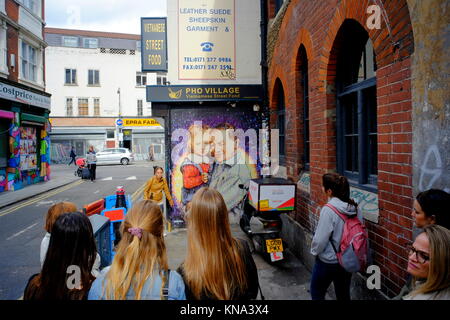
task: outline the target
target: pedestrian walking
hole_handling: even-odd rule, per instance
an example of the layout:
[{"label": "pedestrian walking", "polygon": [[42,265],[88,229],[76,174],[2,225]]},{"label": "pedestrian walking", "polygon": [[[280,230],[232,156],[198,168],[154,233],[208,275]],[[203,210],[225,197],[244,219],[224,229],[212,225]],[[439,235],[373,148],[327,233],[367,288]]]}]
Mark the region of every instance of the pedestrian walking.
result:
[{"label": "pedestrian walking", "polygon": [[86,160],[89,169],[91,182],[93,182],[96,178],[96,162],[97,160],[96,153],[93,146],[90,146],[89,150],[86,156]]},{"label": "pedestrian walking", "polygon": [[154,166],[154,175],[148,180],[144,189],[144,200],[152,200],[159,204],[164,213],[163,192],[164,192],[168,201],[169,201],[171,208],[174,204],[169,190],[167,181],[165,177],[162,176],[164,172],[162,168],[158,166]]},{"label": "pedestrian walking", "polygon": [[[413,209],[411,214],[413,218],[414,224],[419,230],[420,233],[424,227],[435,224],[450,229],[450,194],[442,190],[436,189],[429,189],[418,194],[413,204]],[[413,289],[414,280],[410,274],[400,292],[393,300],[400,300],[414,290]],[[414,233],[413,236],[415,238]]]},{"label": "pedestrian walking", "polygon": [[111,267],[95,280],[89,293],[89,300],[169,300],[185,300],[185,290],[182,278],[177,272],[168,270],[168,262],[163,233],[164,229],[162,212],[155,202],[147,200],[142,200],[134,205],[127,214],[120,228],[121,238]]},{"label": "pedestrian walking", "polygon": [[72,145],[70,154],[71,160],[68,165],[70,166],[73,162],[76,166],[76,155],[74,149],[74,148]]},{"label": "pedestrian walking", "polygon": [[[41,272],[32,276],[29,280],[24,293],[24,300],[84,300],[86,299],[93,280],[95,279],[91,273],[96,257],[96,246],[91,223],[87,216],[79,212],[72,212],[60,215],[56,220],[53,226],[47,253]],[[72,286],[68,286],[68,273],[79,275],[79,283]]]},{"label": "pedestrian walking", "polygon": [[414,282],[413,291],[402,299],[407,300],[450,300],[450,229],[434,224],[423,227],[423,233],[418,235],[409,251],[407,272],[414,277]]},{"label": "pedestrian walking", "polygon": [[221,194],[217,191],[206,186],[197,191],[192,200],[190,210],[187,214],[187,252],[185,260],[178,269],[185,282],[187,300],[248,300],[257,298],[259,284],[257,270],[247,242],[233,238],[231,234],[227,207]]},{"label": "pedestrian walking", "polygon": [[153,145],[150,145],[149,148],[149,161],[154,161],[154,149]]},{"label": "pedestrian walking", "polygon": [[[46,217],[44,229],[45,229],[46,233],[44,237],[41,242],[40,253],[40,258],[41,268],[43,267],[47,252],[50,241],[53,226],[58,217],[64,213],[74,212],[78,211],[76,205],[71,202],[60,202],[51,206],[48,211]],[[91,272],[94,277],[98,276],[100,272],[101,258],[97,252],[95,262],[92,268]]]},{"label": "pedestrian walking", "polygon": [[[311,246],[311,252],[316,258],[311,280],[310,289],[312,300],[325,300],[326,291],[333,281],[337,300],[350,300],[350,285],[352,273],[346,271],[340,264],[337,257],[337,253],[335,248],[339,248],[343,233],[344,221],[333,209],[328,206],[324,206],[321,211],[318,225],[313,238]],[[357,216],[362,223],[362,214],[357,205],[350,197],[350,190],[348,181],[345,177],[335,173],[328,173],[322,176],[323,185],[322,189],[329,199],[327,205],[330,205],[336,209],[342,214],[351,217]]]}]

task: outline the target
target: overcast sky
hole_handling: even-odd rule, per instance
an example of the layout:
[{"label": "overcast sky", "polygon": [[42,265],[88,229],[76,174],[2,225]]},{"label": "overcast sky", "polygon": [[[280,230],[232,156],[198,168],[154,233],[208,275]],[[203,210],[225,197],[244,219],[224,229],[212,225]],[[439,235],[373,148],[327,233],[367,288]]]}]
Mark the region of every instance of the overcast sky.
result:
[{"label": "overcast sky", "polygon": [[166,0],[45,0],[45,11],[46,26],[50,27],[112,32],[140,34],[140,17],[166,17]]}]

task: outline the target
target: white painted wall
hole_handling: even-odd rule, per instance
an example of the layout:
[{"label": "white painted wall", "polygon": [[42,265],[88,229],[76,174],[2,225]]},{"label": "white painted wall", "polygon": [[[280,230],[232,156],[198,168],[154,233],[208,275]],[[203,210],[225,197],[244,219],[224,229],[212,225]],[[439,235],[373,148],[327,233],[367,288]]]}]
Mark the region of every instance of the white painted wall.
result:
[{"label": "white painted wall", "polygon": [[[120,88],[121,110],[122,116],[137,116],[137,99],[143,99],[143,116],[151,116],[151,103],[146,103],[146,92],[145,87],[136,87],[136,73],[141,71],[141,56],[138,50],[135,55],[130,55],[128,49],[126,55],[105,53],[100,53],[100,49],[91,49],[60,47],[50,47],[46,47],[46,91],[52,95],[52,106],[50,116],[66,116],[66,97],[73,97],[73,104],[74,116],[78,116],[78,98],[89,98],[89,115],[94,116],[94,98],[100,98],[100,116],[119,116],[119,96],[116,91]],[[88,87],[88,69],[100,70],[100,87]],[[66,68],[77,69],[77,86],[65,86],[65,72]],[[147,84],[156,84],[156,73],[148,73],[147,78]]]},{"label": "white painted wall", "polygon": [[167,21],[168,63],[168,81],[173,85],[212,84],[261,84],[261,49],[260,26],[260,0],[235,0],[235,20],[236,38],[235,42],[236,54],[236,66],[237,76],[235,80],[179,80],[178,75],[178,0],[167,0]]}]

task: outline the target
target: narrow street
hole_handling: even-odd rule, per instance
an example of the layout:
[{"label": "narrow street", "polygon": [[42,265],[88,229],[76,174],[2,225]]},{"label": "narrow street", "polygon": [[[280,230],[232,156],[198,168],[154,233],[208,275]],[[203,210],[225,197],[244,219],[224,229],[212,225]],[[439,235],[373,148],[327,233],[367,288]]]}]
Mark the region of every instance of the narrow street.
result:
[{"label": "narrow street", "polygon": [[[52,205],[61,201],[68,201],[73,202],[80,208],[89,203],[115,192],[116,186],[123,186],[127,194],[131,194],[134,202],[142,199],[142,187],[146,181],[153,173],[152,163],[139,163],[134,165],[124,166],[98,166],[97,171],[97,179],[94,183],[80,179],[65,186],[10,206],[0,209],[0,274],[0,300],[18,299],[22,297],[25,286],[30,276],[40,271],[39,255],[40,244],[45,232],[43,228],[47,210]],[[263,293],[266,299],[306,300],[310,298],[308,291],[310,275],[301,262],[287,250],[285,260],[275,265],[269,264],[257,253],[253,253]],[[165,236],[169,259],[169,265],[170,269],[176,269],[183,260],[186,252],[186,229],[175,229]],[[76,166],[54,165],[54,171],[72,176]],[[248,240],[247,236],[242,232],[237,224],[231,224],[234,237]]]}]

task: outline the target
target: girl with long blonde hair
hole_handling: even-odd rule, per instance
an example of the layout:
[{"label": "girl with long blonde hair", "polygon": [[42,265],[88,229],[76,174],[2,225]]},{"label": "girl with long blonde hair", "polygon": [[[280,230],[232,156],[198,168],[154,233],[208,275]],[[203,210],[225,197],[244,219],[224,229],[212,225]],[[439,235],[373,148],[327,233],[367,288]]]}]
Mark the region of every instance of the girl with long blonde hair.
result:
[{"label": "girl with long blonde hair", "polygon": [[216,190],[205,187],[198,190],[193,197],[190,210],[187,215],[187,226],[188,242],[186,259],[179,269],[184,279],[186,288],[186,296],[188,300],[238,300],[255,299],[258,292],[258,277],[256,267],[246,241],[239,241],[232,237],[228,217],[228,211],[222,196]]},{"label": "girl with long blonde hair", "polygon": [[168,265],[163,233],[163,216],[158,204],[150,200],[144,200],[135,204],[130,210],[120,228],[121,240],[118,245],[116,254],[110,269],[94,281],[89,296],[90,300],[106,299],[111,300],[126,300],[130,299],[141,300],[145,299],[156,300],[160,299],[185,300],[184,285],[183,280],[177,272],[168,270]]},{"label": "girl with long blonde hair", "polygon": [[424,232],[418,235],[412,246],[410,247],[408,261],[408,266],[407,270],[414,278],[415,282],[413,291],[402,299],[407,300],[450,300],[450,230],[435,224],[424,226]]}]

